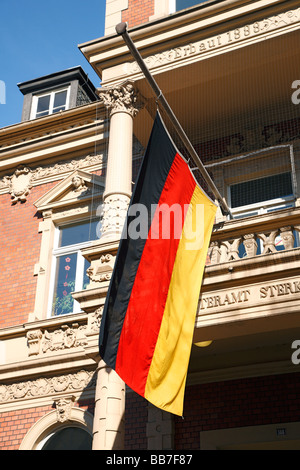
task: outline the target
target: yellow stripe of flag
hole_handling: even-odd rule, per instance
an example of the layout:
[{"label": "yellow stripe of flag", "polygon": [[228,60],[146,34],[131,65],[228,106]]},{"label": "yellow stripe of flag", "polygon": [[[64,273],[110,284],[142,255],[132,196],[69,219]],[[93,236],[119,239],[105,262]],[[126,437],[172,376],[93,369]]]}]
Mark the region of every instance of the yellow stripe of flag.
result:
[{"label": "yellow stripe of flag", "polygon": [[196,186],[189,206],[177,252],[160,330],[148,375],[145,391],[145,398],[157,407],[182,417],[185,385],[194,329],[195,319],[198,303],[207,253],[217,207],[202,191],[198,186]]}]

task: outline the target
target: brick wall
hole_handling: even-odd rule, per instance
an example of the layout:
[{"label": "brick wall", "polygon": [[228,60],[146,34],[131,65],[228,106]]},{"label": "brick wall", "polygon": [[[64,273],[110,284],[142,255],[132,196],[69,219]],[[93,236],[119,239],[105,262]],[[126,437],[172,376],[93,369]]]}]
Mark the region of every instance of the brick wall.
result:
[{"label": "brick wall", "polygon": [[146,400],[135,393],[128,393],[126,396],[125,419],[125,450],[143,450],[147,449],[146,425],[148,417],[148,404]]},{"label": "brick wall", "polygon": [[39,260],[41,240],[41,235],[38,231],[39,222],[42,220],[33,203],[46,192],[57,183],[51,183],[35,187],[31,191],[26,202],[12,205],[10,195],[6,194],[0,196],[0,285],[1,305],[0,328],[12,326],[27,322],[29,313],[33,311],[34,307],[37,279],[34,275],[34,266]]},{"label": "brick wall", "polygon": [[0,450],[18,450],[24,437],[30,429],[35,423],[35,422],[47,413],[54,410],[50,407],[41,407],[37,408],[33,408],[24,410],[19,410],[5,413],[1,413],[0,424]]},{"label": "brick wall", "polygon": [[300,373],[275,376],[261,377],[193,386],[187,389],[185,399],[184,419],[176,418],[175,444],[176,450],[191,449],[200,449],[200,432],[204,431],[229,428],[300,421]]},{"label": "brick wall", "polygon": [[140,25],[149,21],[150,16],[154,15],[154,0],[128,0],[128,9],[122,12],[122,21],[127,22],[129,27]]}]

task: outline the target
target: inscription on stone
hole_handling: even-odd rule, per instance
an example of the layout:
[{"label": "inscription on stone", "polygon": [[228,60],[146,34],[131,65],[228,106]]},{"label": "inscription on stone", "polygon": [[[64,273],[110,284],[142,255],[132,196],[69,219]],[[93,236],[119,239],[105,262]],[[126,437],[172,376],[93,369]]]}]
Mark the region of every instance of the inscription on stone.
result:
[{"label": "inscription on stone", "polygon": [[256,284],[256,285],[247,286],[247,288],[239,290],[235,289],[231,291],[220,291],[218,294],[214,293],[210,295],[203,295],[200,299],[200,311],[211,310],[217,309],[218,310],[222,310],[227,307],[236,308],[241,307],[241,308],[252,305],[277,301],[277,299],[286,296],[292,297],[296,299],[300,299],[300,279],[291,279],[276,283],[267,283],[263,285]]},{"label": "inscription on stone", "polygon": [[247,302],[251,293],[249,289],[235,292],[231,292],[220,295],[215,295],[203,298],[200,303],[200,308],[203,309],[216,307],[220,307],[234,304],[239,303]]},{"label": "inscription on stone", "polygon": [[287,295],[300,293],[300,281],[292,281],[294,282],[290,282],[274,284],[264,287],[260,287],[260,298],[264,298],[271,297]]},{"label": "inscription on stone", "polygon": [[[187,44],[156,54],[147,57],[145,60],[149,68],[158,67],[165,64],[182,60],[194,56],[205,54],[211,51],[225,47],[229,47],[236,43],[257,37],[278,29],[287,27],[300,21],[300,8],[283,12],[275,16],[269,17],[253,23],[246,24],[238,28],[192,43]],[[139,71],[139,67],[135,61],[131,66],[131,72],[135,72]]]}]

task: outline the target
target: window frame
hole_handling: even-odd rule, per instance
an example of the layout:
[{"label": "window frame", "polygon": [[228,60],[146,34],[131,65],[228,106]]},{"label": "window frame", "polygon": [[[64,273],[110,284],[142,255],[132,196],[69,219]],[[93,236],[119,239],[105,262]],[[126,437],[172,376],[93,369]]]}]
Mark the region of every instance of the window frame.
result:
[{"label": "window frame", "polygon": [[[35,209],[42,215],[42,220],[39,222],[38,231],[41,235],[40,255],[38,261],[34,266],[34,276],[37,276],[37,280],[34,307],[29,316],[28,322],[39,320],[49,319],[49,307],[52,303],[53,297],[53,293],[50,297],[50,289],[53,285],[55,273],[53,254],[53,249],[58,247],[56,236],[58,236],[56,228],[93,220],[101,224],[102,204],[103,206],[103,194],[105,186],[105,177],[91,172],[102,168],[102,162],[99,162],[99,168],[93,166],[90,172],[79,169],[69,172],[61,181],[61,179],[49,190],[44,193],[39,199],[34,202]],[[79,177],[87,188],[93,189],[93,191],[87,191],[83,188],[80,192],[74,190],[74,177]],[[62,315],[54,316],[51,315],[51,320],[59,319]],[[101,225],[97,229],[97,234],[101,234]]]},{"label": "window frame", "polygon": [[[70,85],[67,85],[62,87],[49,90],[44,90],[43,92],[39,93],[33,95],[32,100],[30,119],[36,119],[40,117],[43,117],[48,116],[54,114],[53,112],[53,108],[55,97],[56,94],[65,91],[67,92],[66,99],[65,110],[69,109],[70,97]],[[50,112],[46,115],[42,116],[37,116],[37,112],[38,102],[39,98],[45,97],[46,96],[50,96],[49,111]]]},{"label": "window frame", "polygon": [[93,244],[94,240],[90,240],[72,245],[67,245],[59,248],[59,243],[60,231],[65,227],[76,224],[80,224],[85,221],[87,222],[91,219],[83,218],[67,223],[63,223],[55,226],[51,262],[51,268],[49,288],[49,294],[47,310],[47,318],[52,318],[75,314],[81,312],[80,305],[74,298],[73,301],[73,311],[59,315],[53,315],[53,299],[56,286],[56,280],[58,263],[58,259],[62,256],[68,256],[66,255],[77,253],[76,271],[75,280],[74,292],[82,290],[84,275],[84,267],[86,259],[82,256],[81,250],[90,246]]},{"label": "window frame", "polygon": [[[232,214],[234,218],[241,218],[258,215],[264,214],[270,212],[295,206],[295,195],[294,193],[290,195],[261,201],[247,205],[239,206],[232,208],[231,193],[231,187],[237,183],[234,183],[227,186],[227,200]],[[288,172],[282,173],[276,173],[272,176],[283,174]],[[251,179],[245,179],[243,182],[251,181]],[[253,178],[253,180],[257,180],[261,178]]]}]

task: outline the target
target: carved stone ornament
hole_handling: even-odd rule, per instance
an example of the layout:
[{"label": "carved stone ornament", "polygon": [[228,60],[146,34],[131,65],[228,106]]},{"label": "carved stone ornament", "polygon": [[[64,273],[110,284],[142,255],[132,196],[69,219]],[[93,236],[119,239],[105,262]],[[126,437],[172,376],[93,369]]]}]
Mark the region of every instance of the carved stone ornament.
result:
[{"label": "carved stone ornament", "polygon": [[57,413],[57,420],[62,423],[69,420],[70,419],[71,411],[75,401],[75,396],[71,395],[73,396],[59,398],[54,400]]},{"label": "carved stone ornament", "polygon": [[110,280],[114,266],[115,256],[109,253],[108,253],[101,256],[99,260],[92,261],[91,265],[86,272],[91,281],[98,282],[102,282]]},{"label": "carved stone ornament", "polygon": [[70,393],[68,394],[76,393],[80,393],[84,390],[95,388],[96,379],[93,371],[82,370],[74,374],[69,374],[48,378],[50,377],[41,377],[36,380],[21,382],[8,385],[0,384],[0,403],[5,403],[23,399],[29,399],[55,395],[53,394]]},{"label": "carved stone ornament", "polygon": [[102,234],[105,234],[107,232],[121,233],[123,226],[127,213],[130,200],[129,196],[116,194],[115,195],[111,195],[106,198],[102,206],[101,216],[102,218]]},{"label": "carved stone ornament", "polygon": [[72,326],[64,325],[60,328],[52,332],[45,331],[44,336],[42,343],[42,352],[45,353],[49,351],[56,351],[60,350],[69,349],[73,347],[85,346],[87,344],[86,335],[85,335],[87,327],[86,325],[80,326],[77,324],[72,324]]},{"label": "carved stone ornament", "polygon": [[212,242],[210,245],[208,252],[210,259],[210,263],[213,265],[217,264],[220,262],[221,254],[221,250],[220,250],[218,242]]},{"label": "carved stone ornament", "polygon": [[88,190],[87,186],[85,185],[85,181],[79,176],[75,175],[72,179],[72,188],[75,193],[78,193],[87,192]]},{"label": "carved stone ornament", "polygon": [[102,88],[98,89],[98,91],[100,98],[104,104],[109,110],[111,114],[118,112],[125,112],[129,113],[132,117],[136,116],[138,112],[137,99],[137,93],[134,88],[133,82],[129,80],[117,86],[110,88]]},{"label": "carved stone ornament", "polygon": [[[103,154],[97,154],[95,155],[88,155],[85,157],[79,157],[70,161],[61,161],[51,165],[47,165],[31,169],[27,167],[18,169],[16,171],[12,176],[4,176],[0,178],[0,192],[9,192],[14,194],[13,201],[17,194],[15,193],[19,191],[18,186],[21,186],[21,192],[23,183],[27,183],[26,179],[30,177],[30,183],[28,189],[28,196],[31,185],[35,184],[40,181],[46,181],[54,176],[67,175],[77,169],[87,169],[90,167],[97,167],[101,165],[103,161]],[[23,173],[19,173],[21,170]]]},{"label": "carved stone ornament", "polygon": [[29,350],[28,356],[34,355],[38,355],[40,351],[40,345],[42,337],[42,333],[40,329],[36,329],[38,330],[33,330],[28,332],[27,334],[27,338]]},{"label": "carved stone ornament", "polygon": [[100,306],[96,311],[89,315],[88,319],[89,321],[88,326],[89,334],[93,334],[97,333],[98,335],[99,331],[101,322],[104,306]]},{"label": "carved stone ornament", "polygon": [[10,177],[6,177],[5,180],[8,185],[12,200],[12,204],[16,204],[19,200],[22,203],[26,201],[32,187],[32,172],[28,167],[24,167],[16,170],[14,174]]},{"label": "carved stone ornament", "polygon": [[50,352],[68,349],[78,347],[83,347],[87,345],[87,340],[86,335],[87,329],[87,325],[81,325],[74,323],[71,325],[63,325],[51,332],[45,330],[44,332],[38,329],[29,331],[27,333],[28,349],[29,347],[28,355],[31,356],[43,354]]},{"label": "carved stone ornament", "polygon": [[255,234],[248,234],[243,237],[244,238],[243,243],[246,253],[247,257],[251,257],[256,255],[258,245],[255,238]]},{"label": "carved stone ornament", "polygon": [[295,237],[294,236],[291,225],[287,227],[284,227],[280,229],[280,233],[283,245],[284,245],[285,250],[292,249],[294,248]]}]

